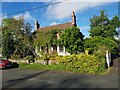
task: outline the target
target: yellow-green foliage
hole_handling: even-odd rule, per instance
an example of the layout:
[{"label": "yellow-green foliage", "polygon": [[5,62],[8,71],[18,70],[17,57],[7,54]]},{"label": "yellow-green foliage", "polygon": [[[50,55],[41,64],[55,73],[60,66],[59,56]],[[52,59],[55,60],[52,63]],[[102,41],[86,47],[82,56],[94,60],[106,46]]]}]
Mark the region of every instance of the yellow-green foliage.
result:
[{"label": "yellow-green foliage", "polygon": [[0,48],[0,55],[2,52],[2,48]]},{"label": "yellow-green foliage", "polygon": [[61,57],[57,57],[56,59],[58,60],[59,64],[70,67],[72,69],[73,68],[81,72],[86,73],[91,73],[92,74],[97,73],[104,72],[104,71],[106,67],[105,68],[106,63],[105,65],[105,59],[104,58],[100,58],[93,55],[81,54],[77,54],[79,55],[73,55]]}]

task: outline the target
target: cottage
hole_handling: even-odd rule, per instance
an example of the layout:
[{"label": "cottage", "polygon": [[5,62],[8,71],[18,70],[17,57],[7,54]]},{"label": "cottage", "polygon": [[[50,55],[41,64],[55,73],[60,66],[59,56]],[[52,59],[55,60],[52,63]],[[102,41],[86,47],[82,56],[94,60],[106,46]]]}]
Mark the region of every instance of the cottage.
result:
[{"label": "cottage", "polygon": [[[63,30],[67,28],[71,28],[73,26],[77,26],[76,21],[76,17],[74,11],[72,13],[72,22],[69,22],[61,24],[54,25],[45,27],[40,27],[40,25],[38,21],[35,21],[35,30],[51,30],[60,29],[61,30],[62,29]],[[66,56],[64,55],[70,55],[70,53],[65,50],[65,47],[61,46],[62,45],[56,46],[55,45],[51,47],[51,51],[55,51],[59,54],[58,55]],[[60,39],[59,34],[58,32],[56,36],[57,36],[57,39]],[[37,50],[36,48],[36,52],[39,52]],[[41,48],[40,49],[41,51]]]}]

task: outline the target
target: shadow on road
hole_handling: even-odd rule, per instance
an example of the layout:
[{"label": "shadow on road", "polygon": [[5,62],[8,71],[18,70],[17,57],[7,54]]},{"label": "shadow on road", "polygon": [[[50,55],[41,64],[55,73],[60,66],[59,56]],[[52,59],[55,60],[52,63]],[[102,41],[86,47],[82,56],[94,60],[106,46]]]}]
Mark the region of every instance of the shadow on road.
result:
[{"label": "shadow on road", "polygon": [[62,78],[60,74],[59,76],[61,77],[58,77],[62,79],[59,81],[55,78],[57,77],[53,78],[57,80],[53,80],[56,82],[50,83],[46,81],[44,81],[41,83],[34,84],[26,87],[24,88],[40,88],[40,90],[43,90],[47,88],[85,88],[85,90],[88,90],[89,87],[91,87],[91,84],[86,82],[85,80],[89,77],[85,75],[78,75],[80,74],[76,75],[73,74],[68,76],[63,77]]},{"label": "shadow on road", "polygon": [[89,83],[85,82],[85,78],[88,78],[85,76],[84,75],[82,79],[82,76],[81,78],[78,76],[73,75],[71,76],[70,76],[61,81],[57,87],[60,88],[86,88],[91,86]]},{"label": "shadow on road", "polygon": [[4,90],[17,84],[24,82],[29,79],[37,76],[44,73],[48,72],[49,71],[44,71],[42,72],[41,72],[33,74],[28,75],[22,78],[10,80],[5,83],[7,84],[3,86]]},{"label": "shadow on road", "polygon": [[13,62],[12,65],[11,69],[12,68],[18,68],[19,66],[20,65],[16,62]]}]

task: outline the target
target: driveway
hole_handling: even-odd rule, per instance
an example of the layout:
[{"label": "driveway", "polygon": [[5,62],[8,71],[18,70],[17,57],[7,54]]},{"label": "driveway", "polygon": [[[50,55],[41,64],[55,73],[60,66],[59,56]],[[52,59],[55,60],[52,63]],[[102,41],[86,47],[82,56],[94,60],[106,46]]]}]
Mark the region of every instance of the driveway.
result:
[{"label": "driveway", "polygon": [[15,68],[17,69],[12,69],[2,70],[2,87],[6,89],[9,88],[118,88],[118,75],[117,68],[112,69],[111,73],[104,75],[92,75],[76,73],[71,72],[57,71],[45,71],[37,70],[25,69]]}]

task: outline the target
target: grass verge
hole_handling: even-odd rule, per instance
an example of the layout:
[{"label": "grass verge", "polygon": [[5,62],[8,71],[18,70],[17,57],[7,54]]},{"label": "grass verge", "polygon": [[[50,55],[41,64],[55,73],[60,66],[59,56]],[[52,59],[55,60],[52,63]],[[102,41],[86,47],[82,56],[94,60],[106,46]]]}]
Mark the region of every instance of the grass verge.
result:
[{"label": "grass verge", "polygon": [[[89,74],[90,73],[86,73],[79,71],[81,70],[71,68],[66,66],[60,65],[54,65],[56,64],[48,65],[40,64],[36,63],[32,64],[23,63],[19,63],[19,68],[25,68],[39,70],[46,70],[59,71],[68,71],[66,72],[70,71],[69,72],[81,73],[85,74]],[[94,74],[98,74],[103,75],[109,73],[109,69],[107,69],[103,72],[94,73]]]}]

